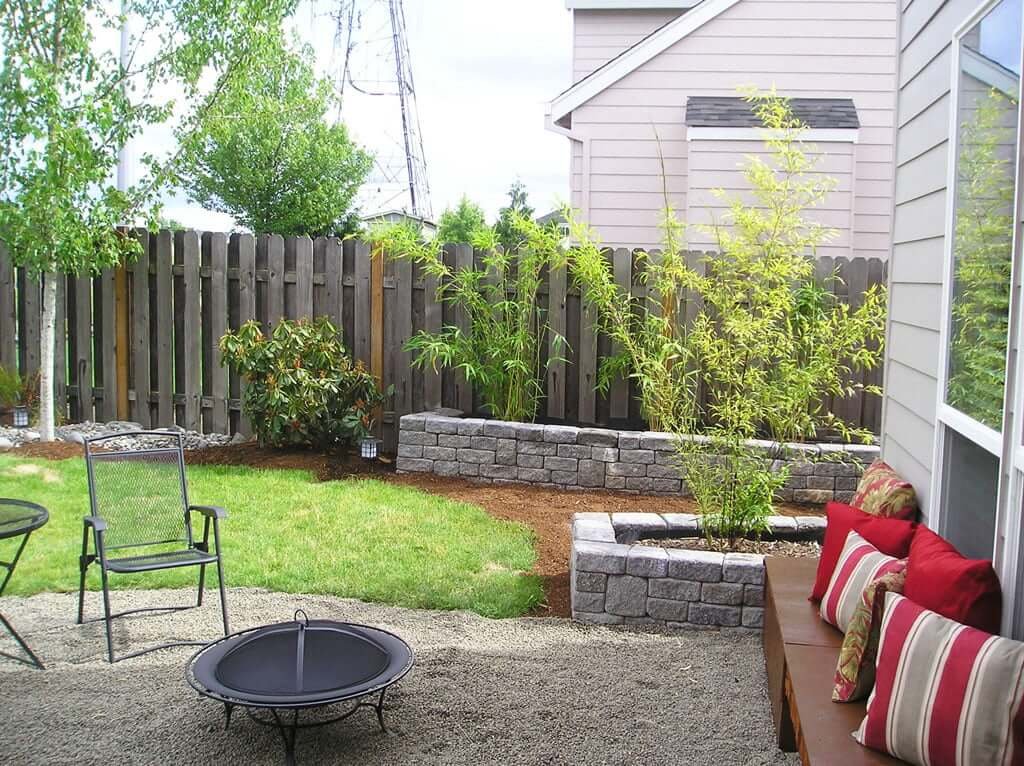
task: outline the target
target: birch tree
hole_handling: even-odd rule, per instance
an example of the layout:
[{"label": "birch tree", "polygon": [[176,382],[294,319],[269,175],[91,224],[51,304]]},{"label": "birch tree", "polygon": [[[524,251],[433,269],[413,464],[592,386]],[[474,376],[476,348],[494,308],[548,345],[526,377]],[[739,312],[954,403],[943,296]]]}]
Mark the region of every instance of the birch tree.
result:
[{"label": "birch tree", "polygon": [[[54,357],[58,282],[62,275],[95,273],[132,257],[140,245],[120,227],[144,222],[156,226],[159,194],[174,181],[178,160],[227,86],[244,73],[255,52],[278,32],[281,22],[292,11],[295,0],[123,0],[119,6],[109,0],[0,0],[0,201],[0,236],[15,263],[43,281],[40,393],[40,432],[46,441],[54,438]],[[148,127],[173,122],[180,149],[141,156],[142,180],[127,189],[118,189],[114,181],[120,148]],[[136,21],[139,31],[127,38],[124,55],[119,55],[115,45],[126,18]]]}]

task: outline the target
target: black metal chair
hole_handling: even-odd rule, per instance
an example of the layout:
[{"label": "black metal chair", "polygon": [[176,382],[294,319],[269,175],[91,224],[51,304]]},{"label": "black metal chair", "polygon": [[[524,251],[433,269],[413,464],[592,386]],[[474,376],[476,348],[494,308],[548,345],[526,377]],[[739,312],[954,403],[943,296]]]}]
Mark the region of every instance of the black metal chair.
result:
[{"label": "black metal chair", "polygon": [[[83,623],[85,585],[88,566],[96,561],[100,566],[104,616],[87,621],[105,620],[108,657],[110,663],[170,647],[188,645],[201,645],[205,642],[170,642],[114,658],[112,619],[136,613],[178,611],[202,606],[207,565],[217,566],[224,634],[229,634],[229,629],[218,522],[227,516],[225,509],[212,506],[191,505],[188,500],[181,434],[167,431],[142,431],[97,437],[84,441],[91,515],[84,519],[80,573],[78,624]],[[181,606],[137,608],[113,614],[111,609],[108,573],[132,574],[188,566],[200,567],[197,602]],[[131,450],[106,449],[103,444],[127,437],[140,438],[140,448]],[[192,513],[200,513],[204,518],[202,540],[193,538]],[[213,552],[209,547],[211,526],[213,533]],[[93,552],[89,552],[89,537],[93,538]]]}]

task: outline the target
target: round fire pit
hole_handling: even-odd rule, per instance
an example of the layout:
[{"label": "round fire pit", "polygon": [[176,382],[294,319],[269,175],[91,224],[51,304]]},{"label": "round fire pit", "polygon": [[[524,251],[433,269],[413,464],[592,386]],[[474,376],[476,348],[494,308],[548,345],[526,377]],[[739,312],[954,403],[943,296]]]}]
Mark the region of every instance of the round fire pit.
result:
[{"label": "round fire pit", "polygon": [[[402,639],[386,631],[366,626],[323,620],[310,620],[300,609],[292,622],[256,627],[227,636],[204,647],[191,658],[186,673],[188,683],[201,694],[225,704],[225,730],[230,725],[231,715],[236,706],[244,707],[254,721],[279,729],[285,747],[286,763],[295,764],[295,739],[299,729],[325,725],[342,720],[364,707],[375,710],[380,728],[386,732],[383,715],[386,690],[410,670],[414,661],[412,650]],[[300,712],[350,701],[357,702],[342,713],[300,722]],[[360,698],[377,695],[375,702],[358,702]],[[258,715],[259,711],[269,711],[269,717]]]}]

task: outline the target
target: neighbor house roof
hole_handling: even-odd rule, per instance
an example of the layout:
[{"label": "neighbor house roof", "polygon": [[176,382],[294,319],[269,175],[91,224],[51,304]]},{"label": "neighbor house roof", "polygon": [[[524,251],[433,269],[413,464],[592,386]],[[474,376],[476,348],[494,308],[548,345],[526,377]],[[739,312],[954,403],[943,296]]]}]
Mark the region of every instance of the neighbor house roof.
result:
[{"label": "neighbor house roof", "polygon": [[[760,127],[762,122],[754,111],[751,103],[742,97],[730,96],[692,96],[687,98],[685,124],[689,127],[738,128]],[[788,101],[793,115],[811,129],[856,129],[860,126],[856,108],[852,99],[846,98],[793,98]]]},{"label": "neighbor house roof", "polygon": [[595,71],[577,82],[553,100],[549,106],[549,118],[551,123],[558,124],[575,109],[656,56],[738,3],[741,0],[704,0],[675,19],[659,28]]}]

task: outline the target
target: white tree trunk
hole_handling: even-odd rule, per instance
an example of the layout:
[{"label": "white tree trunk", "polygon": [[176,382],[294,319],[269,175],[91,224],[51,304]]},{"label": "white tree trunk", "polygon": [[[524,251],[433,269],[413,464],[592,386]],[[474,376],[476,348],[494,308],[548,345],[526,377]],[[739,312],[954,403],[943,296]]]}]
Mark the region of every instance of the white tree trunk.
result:
[{"label": "white tree trunk", "polygon": [[55,335],[56,325],[58,275],[48,271],[44,276],[43,308],[41,333],[40,400],[40,419],[39,426],[42,441],[53,441],[55,436],[54,377]]}]

